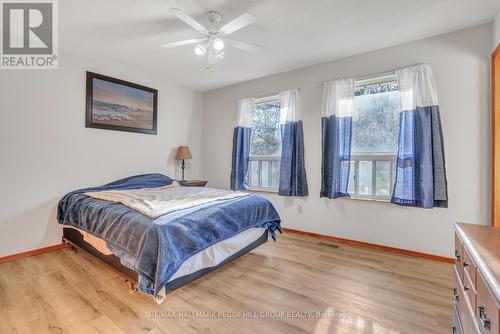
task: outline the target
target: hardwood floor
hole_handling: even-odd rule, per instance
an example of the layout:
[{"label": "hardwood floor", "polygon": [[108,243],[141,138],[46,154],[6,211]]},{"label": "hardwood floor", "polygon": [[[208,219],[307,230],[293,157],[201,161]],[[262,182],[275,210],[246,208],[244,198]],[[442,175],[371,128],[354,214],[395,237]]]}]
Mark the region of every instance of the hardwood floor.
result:
[{"label": "hardwood floor", "polygon": [[[118,333],[288,333],[451,333],[452,303],[451,299],[452,265],[373,250],[336,244],[298,235],[286,234],[233,262],[174,292],[159,306],[150,296],[129,292],[124,282],[108,269],[84,254],[62,250],[6,263],[0,265],[0,333]],[[239,319],[236,314],[227,314],[223,317],[210,318],[208,312],[249,312]],[[333,316],[317,318],[314,312],[326,312]],[[311,317],[303,313],[285,314],[291,312],[313,312]]]}]

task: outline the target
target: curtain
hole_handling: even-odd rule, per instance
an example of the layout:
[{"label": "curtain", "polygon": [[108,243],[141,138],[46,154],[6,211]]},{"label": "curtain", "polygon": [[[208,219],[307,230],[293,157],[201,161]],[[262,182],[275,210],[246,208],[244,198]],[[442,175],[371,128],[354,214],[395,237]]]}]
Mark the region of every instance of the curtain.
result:
[{"label": "curtain", "polygon": [[396,70],[401,98],[402,110],[400,114],[400,124],[396,170],[396,179],[391,202],[400,205],[426,208],[439,207],[447,207],[448,196],[441,122],[436,89],[431,67],[427,63]]},{"label": "curtain", "polygon": [[238,110],[237,123],[233,133],[232,169],[231,171],[230,184],[232,190],[243,190],[248,189],[248,173],[251,137],[253,120],[254,104],[254,98],[246,98],[238,100]]},{"label": "curtain", "polygon": [[350,163],[352,131],[352,115],[354,92],[354,79],[341,79],[324,83],[322,119],[322,179],[320,196],[330,198],[349,197],[347,190],[348,186]]},{"label": "curtain", "polygon": [[279,195],[286,196],[308,196],[308,188],[304,160],[304,150],[303,127],[301,116],[301,104],[300,93],[298,89],[285,91],[280,93],[280,120],[282,148],[280,168],[279,187]]}]

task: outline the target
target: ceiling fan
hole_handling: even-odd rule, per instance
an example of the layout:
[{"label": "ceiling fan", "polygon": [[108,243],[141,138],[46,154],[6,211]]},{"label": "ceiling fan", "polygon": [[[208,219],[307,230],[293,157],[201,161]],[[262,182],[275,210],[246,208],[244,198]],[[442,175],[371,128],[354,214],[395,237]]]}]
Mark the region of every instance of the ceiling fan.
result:
[{"label": "ceiling fan", "polygon": [[222,20],[222,16],[220,13],[213,11],[208,12],[206,16],[209,24],[206,28],[193,18],[178,8],[171,8],[169,12],[205,36],[204,38],[200,38],[190,39],[163,44],[162,47],[169,48],[187,45],[196,44],[194,51],[196,55],[202,56],[206,56],[207,62],[207,69],[214,71],[216,62],[224,57],[224,50],[226,45],[250,52],[259,52],[262,47],[256,44],[246,42],[229,38],[227,36],[255,22],[257,18],[252,14],[246,13],[239,16],[222,26],[220,24]]}]

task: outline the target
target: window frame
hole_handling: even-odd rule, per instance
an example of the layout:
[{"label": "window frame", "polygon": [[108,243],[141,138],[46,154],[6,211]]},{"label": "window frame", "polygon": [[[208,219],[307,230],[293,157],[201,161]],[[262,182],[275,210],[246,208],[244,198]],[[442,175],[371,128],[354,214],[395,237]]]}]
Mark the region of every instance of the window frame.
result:
[{"label": "window frame", "polygon": [[[389,202],[392,195],[393,187],[394,189],[396,166],[396,154],[389,153],[385,154],[381,153],[382,154],[351,154],[351,162],[355,161],[355,167],[353,179],[354,179],[354,193],[349,193],[351,199],[355,199],[370,200]],[[376,195],[376,165],[378,161],[384,162],[389,161],[391,165],[390,172],[390,177],[389,196],[384,196]],[[360,194],[359,191],[359,161],[369,161],[372,163],[371,168],[371,186],[372,194],[368,195]],[[350,174],[353,172],[351,167]]]},{"label": "window frame", "polygon": [[[350,197],[345,197],[351,199],[384,202],[390,202],[395,183],[396,171],[396,165],[397,153],[379,152],[381,153],[367,153],[351,154],[350,162],[355,162],[354,172],[350,167],[349,176],[349,180],[353,177],[354,183],[354,193],[349,193],[349,181],[348,182],[348,192]],[[390,190],[388,196],[384,196],[376,195],[376,167],[377,161],[389,161],[391,165],[390,172]],[[372,193],[369,195],[359,194],[359,161],[371,161],[371,187]],[[387,74],[355,80],[355,91],[361,87],[380,85],[391,83],[395,81],[397,82],[397,77],[395,73],[387,73]]]},{"label": "window frame", "polygon": [[[252,161],[259,161],[257,173],[258,177],[258,187],[251,186],[252,182],[251,175],[252,175],[251,171],[251,167],[249,167],[248,181],[249,185],[248,190],[257,191],[269,192],[273,192],[277,193],[279,190],[279,184],[277,188],[271,187],[262,187],[262,179],[260,174],[262,171],[262,162],[265,161],[271,162],[273,161],[277,161],[281,162],[281,155],[250,155],[249,164],[251,166]],[[270,174],[272,167],[272,162],[268,166],[268,175]],[[279,179],[278,182],[279,183]]]},{"label": "window frame", "polygon": [[[278,193],[279,189],[279,177],[278,180],[278,187],[263,187],[261,175],[262,171],[262,161],[269,161],[268,172],[270,174],[272,167],[272,161],[277,161],[281,162],[281,154],[275,155],[255,155],[249,154],[249,164],[247,180],[248,182],[248,190],[251,191],[267,192]],[[280,102],[280,98],[279,94],[274,94],[256,98],[254,98],[254,105],[272,102],[276,101]],[[252,161],[258,161],[258,167],[257,171],[258,179],[258,186],[252,186]],[[253,136],[253,130],[251,135]],[[250,153],[251,151],[251,145],[250,147]]]}]

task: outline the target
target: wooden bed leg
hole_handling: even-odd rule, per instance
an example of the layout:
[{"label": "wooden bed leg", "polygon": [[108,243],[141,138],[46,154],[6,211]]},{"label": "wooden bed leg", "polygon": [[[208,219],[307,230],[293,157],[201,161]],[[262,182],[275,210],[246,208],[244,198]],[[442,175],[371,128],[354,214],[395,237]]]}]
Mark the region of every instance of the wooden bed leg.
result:
[{"label": "wooden bed leg", "polygon": [[127,280],[126,282],[129,288],[129,292],[131,293],[135,293],[137,290],[136,284],[134,282]]}]

